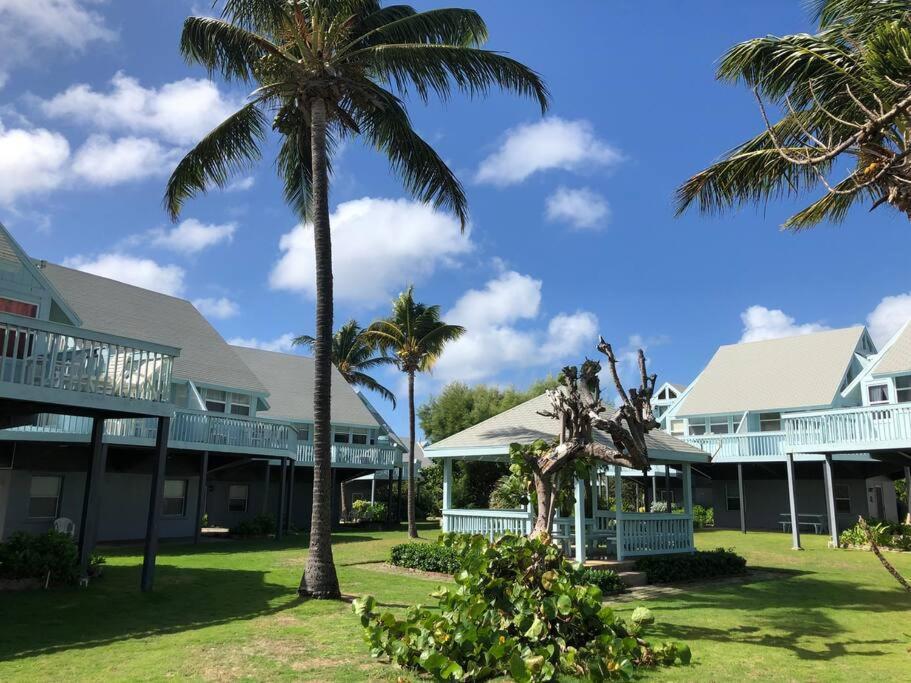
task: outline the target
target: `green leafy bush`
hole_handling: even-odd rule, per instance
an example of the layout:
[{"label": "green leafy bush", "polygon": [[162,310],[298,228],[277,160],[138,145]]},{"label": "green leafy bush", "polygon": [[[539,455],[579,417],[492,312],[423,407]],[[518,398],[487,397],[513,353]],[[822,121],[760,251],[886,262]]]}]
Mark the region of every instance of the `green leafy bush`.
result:
[{"label": "green leafy bush", "polygon": [[353,517],[356,521],[367,522],[383,522],[386,518],[387,509],[386,504],[379,502],[371,503],[367,500],[355,500],[352,506]]},{"label": "green leafy bush", "polygon": [[704,507],[700,505],[695,505],[693,508],[693,519],[694,523],[698,528],[702,528],[714,526],[715,522],[714,515],[714,511],[713,507]]},{"label": "green leafy bush", "polygon": [[391,563],[397,566],[425,571],[453,574],[459,570],[460,563],[458,557],[452,547],[439,543],[429,543],[414,542],[396,545],[391,550]]},{"label": "green leafy bush", "polygon": [[578,570],[578,582],[598,586],[604,594],[614,594],[623,592],[628,588],[616,571],[608,569],[603,569],[587,568],[583,567]]},{"label": "green leafy bush", "polygon": [[528,501],[528,496],[525,479],[515,474],[505,475],[497,480],[496,484],[490,495],[489,505],[491,509],[519,509],[525,506]]},{"label": "green leafy bush", "polygon": [[711,551],[698,551],[688,554],[674,554],[642,557],[636,561],[635,569],[646,573],[649,583],[669,583],[735,575],[744,574],[747,560],[730,549],[718,548]]},{"label": "green leafy bush", "polygon": [[[911,551],[911,525],[870,518],[866,520],[872,534],[879,547],[903,551]],[[858,523],[840,533],[839,541],[842,546],[849,547],[868,547],[868,541],[865,533]]]},{"label": "green leafy bush", "polygon": [[230,529],[230,534],[243,537],[262,536],[266,536],[275,533],[276,529],[276,524],[275,519],[272,515],[264,514],[255,516],[251,519],[242,521]]},{"label": "green leafy bush", "polygon": [[629,679],[638,667],[690,662],[690,648],[677,643],[652,647],[642,638],[645,627],[654,621],[649,610],[636,609],[627,623],[602,604],[602,591],[598,586],[580,582],[580,574],[551,543],[508,534],[492,543],[482,536],[443,536],[442,544],[462,560],[455,578],[456,586],[442,587],[431,596],[439,603],[432,609],[413,605],[402,618],[390,612],[376,613],[377,603],[370,595],[354,602],[354,611],[359,615],[373,656],[387,656],[396,664],[440,680],[479,680],[506,675],[519,682],[552,680],[561,675],[598,681],[613,678]]},{"label": "green leafy bush", "polygon": [[76,543],[69,535],[52,530],[42,534],[31,534],[20,532],[12,534],[6,542],[0,544],[0,578],[9,579],[38,579],[45,580],[50,573],[50,581],[54,583],[67,584],[76,582],[79,578],[78,555]]}]

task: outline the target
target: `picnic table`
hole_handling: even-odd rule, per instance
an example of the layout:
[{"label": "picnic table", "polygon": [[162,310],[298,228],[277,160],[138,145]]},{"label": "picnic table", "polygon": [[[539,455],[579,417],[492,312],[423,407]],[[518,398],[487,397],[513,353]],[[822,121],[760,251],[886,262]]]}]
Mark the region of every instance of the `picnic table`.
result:
[{"label": "picnic table", "polygon": [[[813,527],[814,533],[818,534],[826,530],[826,524],[825,515],[821,514],[800,513],[797,515],[798,521],[798,527]],[[780,513],[780,524],[784,533],[791,530],[791,517],[790,513]]]}]

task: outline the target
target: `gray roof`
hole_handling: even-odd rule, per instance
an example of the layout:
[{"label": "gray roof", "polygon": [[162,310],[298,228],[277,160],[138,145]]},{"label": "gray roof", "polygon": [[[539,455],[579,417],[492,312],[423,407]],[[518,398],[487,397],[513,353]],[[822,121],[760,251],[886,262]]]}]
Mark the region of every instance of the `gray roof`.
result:
[{"label": "gray roof", "polygon": [[[557,420],[540,415],[540,411],[550,410],[550,403],[545,393],[431,445],[425,450],[429,456],[439,455],[438,451],[443,449],[464,448],[507,447],[512,443],[529,444],[539,439],[550,440],[558,436],[559,424]],[[645,435],[651,459],[673,459],[674,454],[703,457],[708,462],[708,454],[660,430],[654,430]],[[594,436],[599,443],[610,444],[610,437],[597,431]]]},{"label": "gray roof", "polygon": [[41,271],[62,294],[79,317],[86,329],[178,347],[181,351],[174,365],[174,376],[195,382],[265,394],[267,390],[257,377],[240,359],[231,347],[189,301],[144,289],[106,278],[53,264],[45,264]]},{"label": "gray roof", "polygon": [[911,321],[908,321],[889,344],[880,358],[871,369],[871,375],[887,375],[905,372],[911,372]]},{"label": "gray roof", "polygon": [[865,330],[862,325],[798,336],[721,346],[685,396],[677,411],[677,417],[743,412],[748,411],[797,409],[830,405],[838,392],[842,381]]},{"label": "gray roof", "polygon": [[[305,356],[234,346],[233,350],[261,380],[268,389],[270,409],[265,412],[260,411],[256,414],[302,422],[313,422],[314,369],[313,358]],[[356,392],[333,366],[331,390],[331,420],[333,424],[361,425],[367,427],[381,426]]]}]

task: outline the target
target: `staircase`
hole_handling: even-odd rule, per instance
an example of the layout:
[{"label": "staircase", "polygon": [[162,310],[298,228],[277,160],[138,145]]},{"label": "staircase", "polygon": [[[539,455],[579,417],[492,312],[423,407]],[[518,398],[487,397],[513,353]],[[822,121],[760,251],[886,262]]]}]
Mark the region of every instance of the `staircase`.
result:
[{"label": "staircase", "polygon": [[584,565],[593,569],[606,570],[614,570],[628,587],[638,587],[647,585],[647,575],[643,572],[634,570],[635,560],[587,560]]}]

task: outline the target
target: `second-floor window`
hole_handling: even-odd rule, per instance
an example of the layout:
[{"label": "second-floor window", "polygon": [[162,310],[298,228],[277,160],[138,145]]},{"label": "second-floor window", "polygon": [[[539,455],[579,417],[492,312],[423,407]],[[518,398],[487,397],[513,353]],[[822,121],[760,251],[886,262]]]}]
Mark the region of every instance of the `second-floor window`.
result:
[{"label": "second-floor window", "polygon": [[759,418],[760,432],[781,431],[781,413],[777,412],[770,412],[768,413],[760,413]]},{"label": "second-floor window", "polygon": [[898,403],[906,403],[911,402],[911,375],[895,377],[896,395],[896,399]]},{"label": "second-floor window", "polygon": [[692,436],[704,435],[706,432],[706,424],[704,419],[690,419],[688,426],[689,435]]},{"label": "second-floor window", "polygon": [[212,389],[205,389],[201,392],[205,403],[207,411],[221,413],[244,416],[250,416],[250,399],[249,395],[235,393]]},{"label": "second-floor window", "polygon": [[686,434],[685,428],[685,424],[684,420],[678,419],[674,420],[671,420],[670,427],[671,434],[675,436],[682,436]]},{"label": "second-floor window", "polygon": [[347,444],[351,442],[350,438],[350,434],[346,431],[347,432],[334,432],[333,437],[333,442],[337,444]]},{"label": "second-floor window", "polygon": [[352,443],[357,444],[361,444],[366,445],[368,441],[369,430],[365,429],[352,429]]},{"label": "second-floor window", "polygon": [[730,432],[729,418],[726,415],[721,417],[712,417],[709,421],[709,431],[713,434],[726,434]]},{"label": "second-floor window", "polygon": [[870,385],[867,390],[868,392],[868,396],[869,404],[872,405],[887,403],[889,402],[888,387],[886,384],[878,384],[876,385]]}]

